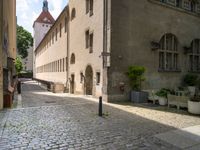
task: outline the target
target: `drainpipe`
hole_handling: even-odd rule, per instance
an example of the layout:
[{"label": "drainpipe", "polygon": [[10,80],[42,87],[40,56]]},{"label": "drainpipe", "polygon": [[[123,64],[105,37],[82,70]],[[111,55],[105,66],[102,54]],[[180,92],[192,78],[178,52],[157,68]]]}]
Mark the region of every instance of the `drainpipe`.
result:
[{"label": "drainpipe", "polygon": [[[104,12],[103,17],[103,53],[106,53],[107,51],[107,0],[104,0],[104,9],[103,14]],[[106,65],[107,63],[107,59],[106,61],[107,57],[103,55],[102,56],[103,62],[102,66],[103,64],[103,83],[102,92],[103,100],[107,99],[107,81],[108,83],[107,79],[108,77],[107,73],[107,69]]]},{"label": "drainpipe", "polygon": [[[69,78],[69,69],[70,71],[69,61],[70,47],[70,39],[69,41],[70,37],[70,20],[69,16],[70,18],[69,12],[69,8],[70,7],[66,7],[67,11],[66,9],[67,13],[67,18],[68,16],[67,21],[67,62],[65,63],[67,63],[66,78],[66,90],[67,88],[69,93],[69,86],[68,88]],[[69,4],[67,5],[69,6]]]},{"label": "drainpipe", "polygon": [[2,47],[3,49],[2,45],[3,31],[2,33],[3,29],[2,31],[3,27],[3,2],[4,1],[0,0],[0,111],[3,107],[3,58],[2,58],[3,56]]}]

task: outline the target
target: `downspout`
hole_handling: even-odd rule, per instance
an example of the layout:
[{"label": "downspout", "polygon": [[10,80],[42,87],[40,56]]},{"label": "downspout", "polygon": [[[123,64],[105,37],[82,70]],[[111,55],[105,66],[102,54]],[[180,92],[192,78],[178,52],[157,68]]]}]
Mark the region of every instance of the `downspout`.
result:
[{"label": "downspout", "polygon": [[[69,81],[69,72],[70,68],[69,63],[69,55],[70,51],[69,53],[70,49],[69,51],[70,45],[70,39],[69,41],[70,37],[70,20],[69,16],[70,18],[69,11],[69,7],[66,8],[67,10],[67,18],[68,16],[67,23],[67,59],[65,60],[67,60],[66,64],[67,62],[66,76],[66,91],[69,92],[70,90],[68,85]],[[67,5],[69,6],[69,4]]]},{"label": "downspout", "polygon": [[104,56],[104,53],[108,52],[107,51],[107,0],[104,0],[104,9],[103,14],[104,12],[103,16],[103,55],[102,53],[103,65],[102,63],[103,67],[103,83],[102,92],[103,100],[107,101],[108,97],[107,98],[108,90],[107,92],[108,88],[107,90],[108,86],[107,88],[108,84],[108,77],[106,63],[107,65],[107,58],[108,57]]},{"label": "downspout", "polygon": [[2,48],[3,48],[2,44],[3,40],[3,31],[2,33],[3,29],[3,1],[1,0],[0,3],[0,111],[3,107],[3,57],[2,59],[3,55]]}]

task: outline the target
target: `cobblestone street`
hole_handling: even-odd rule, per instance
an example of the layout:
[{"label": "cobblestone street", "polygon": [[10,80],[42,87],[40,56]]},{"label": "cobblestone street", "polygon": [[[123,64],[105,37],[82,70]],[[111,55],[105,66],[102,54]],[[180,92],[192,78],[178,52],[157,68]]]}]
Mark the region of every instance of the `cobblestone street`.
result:
[{"label": "cobblestone street", "polygon": [[92,98],[87,98],[79,96],[77,97],[65,94],[54,94],[46,91],[36,84],[36,82],[28,81],[22,85],[22,104],[16,108],[8,110],[0,111],[0,150],[19,149],[36,149],[40,150],[45,149],[57,149],[70,150],[87,149],[102,150],[106,149],[113,150],[124,150],[128,149],[132,150],[136,149],[143,150],[175,150],[179,148],[163,141],[159,140],[155,135],[182,128],[198,125],[200,125],[200,118],[197,116],[191,116],[185,111],[178,111],[174,109],[148,107],[144,107],[139,105],[120,104],[104,104],[104,112],[106,115],[102,118],[98,117],[97,113],[98,109],[98,104],[96,100]]}]

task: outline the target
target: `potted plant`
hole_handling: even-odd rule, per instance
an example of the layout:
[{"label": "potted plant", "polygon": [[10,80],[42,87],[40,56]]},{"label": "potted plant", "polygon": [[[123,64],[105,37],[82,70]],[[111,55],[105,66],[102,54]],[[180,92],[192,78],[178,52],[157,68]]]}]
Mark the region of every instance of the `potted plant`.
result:
[{"label": "potted plant", "polygon": [[192,99],[191,97],[191,100],[188,101],[188,111],[192,114],[200,114],[200,97],[195,95]]},{"label": "potted plant", "polygon": [[165,106],[167,103],[167,96],[170,92],[171,94],[171,90],[163,88],[161,89],[157,92],[156,93],[157,97],[158,96],[159,103],[161,106]]},{"label": "potted plant", "polygon": [[141,91],[141,85],[142,81],[143,81],[146,79],[144,78],[145,68],[141,66],[130,66],[128,69],[128,70],[127,74],[130,80],[130,85],[132,89],[132,90],[130,94],[130,98],[132,102],[139,103],[147,102],[148,93],[146,92]]},{"label": "potted plant", "polygon": [[189,86],[187,87],[189,92],[190,92],[190,96],[194,97],[196,89],[196,87],[195,87],[197,84],[198,80],[198,76],[193,74],[187,74],[186,76],[185,74],[184,81],[185,85]]}]

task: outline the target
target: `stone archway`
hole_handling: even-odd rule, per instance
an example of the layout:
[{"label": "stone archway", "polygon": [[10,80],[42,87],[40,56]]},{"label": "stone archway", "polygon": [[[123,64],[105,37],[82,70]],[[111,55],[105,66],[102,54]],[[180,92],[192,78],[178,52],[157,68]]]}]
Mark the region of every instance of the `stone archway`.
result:
[{"label": "stone archway", "polygon": [[85,89],[86,91],[85,90],[86,93],[84,94],[89,95],[93,95],[93,70],[91,66],[90,65],[88,66],[87,67],[85,71]]}]

